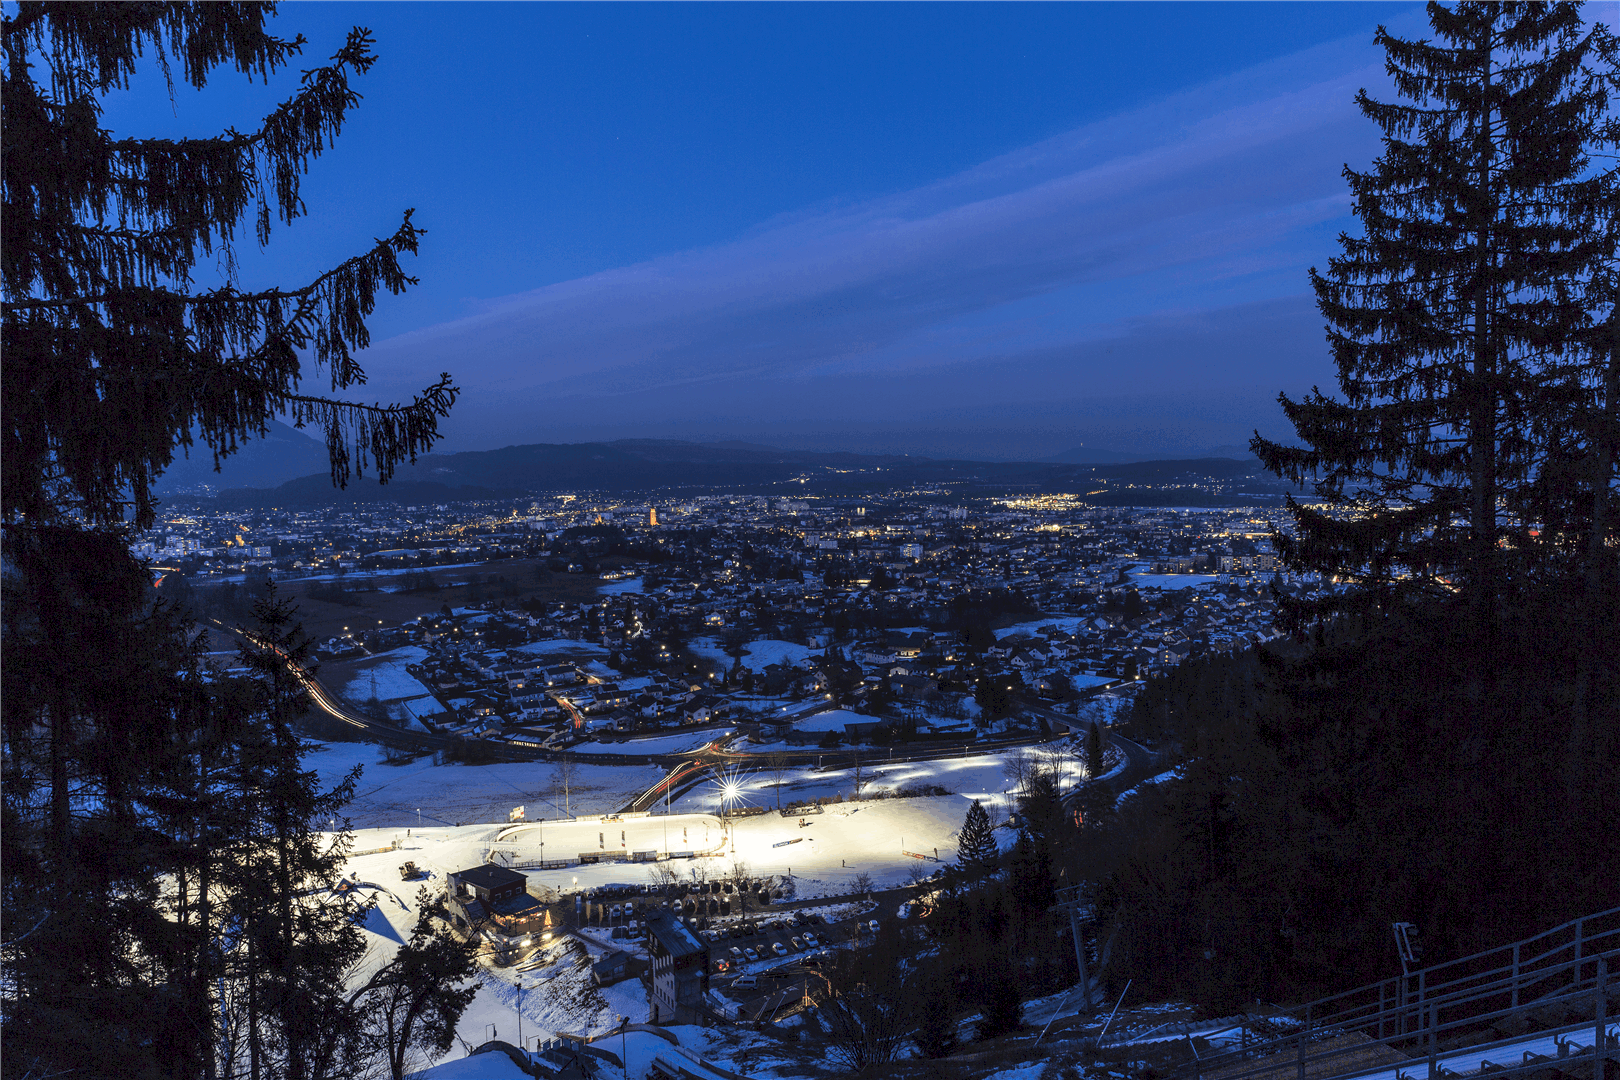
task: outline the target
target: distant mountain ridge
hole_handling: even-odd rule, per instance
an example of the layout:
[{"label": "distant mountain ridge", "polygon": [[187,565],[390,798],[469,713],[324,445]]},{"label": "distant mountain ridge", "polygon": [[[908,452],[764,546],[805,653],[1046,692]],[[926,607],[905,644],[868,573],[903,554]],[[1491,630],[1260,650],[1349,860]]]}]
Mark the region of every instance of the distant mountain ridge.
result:
[{"label": "distant mountain ridge", "polygon": [[318,472],[329,473],[329,457],[325,442],[279,421],[271,421],[265,437],[249,439],[233,454],[223,460],[219,472],[215,472],[212,452],[198,439],[188,455],[177,447],[174,461],[161,475],[155,487],[157,494],[166,494],[207,485],[220,490],[232,488],[273,488],[292,480]]},{"label": "distant mountain ridge", "polygon": [[1095,464],[1124,463],[1158,460],[1193,460],[1218,459],[1253,460],[1253,455],[1247,448],[1234,445],[1221,445],[1199,454],[1196,458],[1178,459],[1166,459],[1159,455],[1139,454],[1079,446],[1075,447],[1041,461],[1053,463]]},{"label": "distant mountain ridge", "polygon": [[1140,456],[1116,451],[1078,446],[1041,460],[1053,463],[1093,464],[1127,462],[1141,460]]},{"label": "distant mountain ridge", "polygon": [[[1245,490],[1280,498],[1283,489],[1251,459],[1132,460],[1090,464],[1051,462],[993,462],[785,450],[752,445],[691,443],[677,440],[632,439],[598,443],[532,444],[482,451],[426,455],[413,466],[401,466],[386,487],[368,475],[341,491],[333,489],[326,469],[270,488],[222,490],[218,498],[234,506],[305,505],[383,501],[410,504],[524,497],[532,493],[570,491],[714,490],[783,494],[789,489],[807,494],[865,494],[907,485],[949,484],[1024,490],[1083,492],[1102,481],[1168,486],[1165,494],[1187,504],[1229,505],[1230,497],[1207,490],[1208,482],[1224,483],[1253,476]],[[1139,490],[1128,497],[1152,502],[1160,497]]]},{"label": "distant mountain ridge", "polygon": [[[493,450],[424,455],[416,465],[399,468],[393,486],[409,483],[436,484],[446,488],[481,487],[496,490],[585,486],[665,486],[692,481],[692,466],[721,467],[710,483],[768,483],[787,478],[775,475],[784,468],[859,469],[931,463],[960,467],[993,464],[1002,469],[1028,463],[929,458],[914,455],[792,450],[735,440],[702,443],[668,439],[623,439],[604,442],[514,445]],[[314,481],[329,482],[329,461],[324,441],[285,424],[273,421],[265,438],[250,439],[215,472],[211,455],[199,443],[188,458],[180,455],[160,478],[156,489],[161,495],[192,491],[206,485],[217,492],[235,489],[274,489],[298,481],[295,491],[313,497]],[[1033,464],[1121,464],[1164,459],[1146,455],[1080,446]],[[1251,459],[1243,448],[1222,446],[1194,459],[1217,458]]]}]

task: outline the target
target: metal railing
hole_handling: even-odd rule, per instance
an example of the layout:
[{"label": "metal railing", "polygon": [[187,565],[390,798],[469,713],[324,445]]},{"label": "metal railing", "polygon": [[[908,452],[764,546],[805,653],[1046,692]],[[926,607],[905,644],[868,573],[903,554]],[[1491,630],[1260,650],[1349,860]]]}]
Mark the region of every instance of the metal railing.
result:
[{"label": "metal railing", "polygon": [[[1608,1032],[1607,996],[1620,988],[1620,907],[1580,918],[1533,937],[1335,995],[1287,1011],[1300,1026],[1284,1036],[1247,1043],[1239,1049],[1199,1059],[1181,1072],[1189,1077],[1247,1080],[1261,1075],[1280,1076],[1282,1055],[1288,1055],[1299,1080],[1309,1071],[1313,1079],[1390,1071],[1391,1065],[1358,1066],[1353,1062],[1378,1043],[1405,1055],[1414,1071],[1426,1067],[1431,1080],[1448,1071],[1442,1059],[1511,1048],[1530,1038],[1544,1040],[1572,1036],[1560,1044],[1559,1069],[1581,1060],[1620,1060]],[[1487,1029],[1529,1024],[1534,1013],[1545,1031],[1469,1046],[1456,1041]],[[1593,999],[1593,1019],[1546,1027],[1547,1016],[1566,1016],[1589,994]],[[1534,1061],[1491,1066],[1491,1073],[1515,1074],[1549,1067],[1539,1054]],[[1574,1036],[1590,1028],[1592,1047],[1569,1058]],[[1345,1043],[1343,1035],[1362,1037]]]}]

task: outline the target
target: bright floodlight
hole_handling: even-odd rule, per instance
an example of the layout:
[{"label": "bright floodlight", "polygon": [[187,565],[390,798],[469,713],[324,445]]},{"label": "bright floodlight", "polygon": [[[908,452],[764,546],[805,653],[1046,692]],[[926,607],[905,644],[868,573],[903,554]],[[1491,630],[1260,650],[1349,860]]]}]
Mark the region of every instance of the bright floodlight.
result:
[{"label": "bright floodlight", "polygon": [[743,801],[745,789],[743,781],[747,775],[734,766],[717,771],[713,780],[722,805],[722,810]]}]

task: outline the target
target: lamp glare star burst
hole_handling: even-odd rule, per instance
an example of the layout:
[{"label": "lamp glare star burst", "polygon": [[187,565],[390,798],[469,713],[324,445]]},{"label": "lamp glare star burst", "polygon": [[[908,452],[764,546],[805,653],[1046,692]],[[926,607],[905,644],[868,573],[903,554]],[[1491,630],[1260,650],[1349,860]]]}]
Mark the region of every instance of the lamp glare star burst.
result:
[{"label": "lamp glare star burst", "polygon": [[722,816],[739,804],[745,801],[745,786],[744,782],[749,774],[738,767],[732,766],[716,772],[713,782],[720,800]]}]

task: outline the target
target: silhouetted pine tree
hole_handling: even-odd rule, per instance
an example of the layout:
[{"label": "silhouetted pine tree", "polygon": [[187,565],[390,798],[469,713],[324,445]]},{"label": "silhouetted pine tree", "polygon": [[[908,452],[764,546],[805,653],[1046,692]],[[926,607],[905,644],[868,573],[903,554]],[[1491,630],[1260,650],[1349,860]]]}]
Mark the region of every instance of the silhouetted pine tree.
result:
[{"label": "silhouetted pine tree", "polygon": [[365,1038],[386,1061],[391,1080],[405,1080],[426,1054],[443,1055],[453,1047],[456,1024],[477,991],[476,939],[458,940],[451,932],[442,900],[431,895],[425,885],[417,894],[418,921],[408,942],[349,997],[366,1016]]},{"label": "silhouetted pine tree", "polygon": [[981,1013],[975,1032],[979,1039],[986,1040],[1017,1030],[1022,1020],[1022,997],[1016,968],[1001,952],[992,952],[986,958],[983,965],[977,972],[977,995]]},{"label": "silhouetted pine tree", "polygon": [[[225,992],[240,972],[266,1025],[259,1075],[319,1076],[341,1070],[341,1014],[325,1009],[352,949],[341,902],[313,912],[297,896],[333,869],[309,830],[336,805],[301,778],[287,699],[267,668],[255,691],[203,671],[172,608],[154,604],[149,574],[128,552],[126,522],[143,529],[154,522],[153,480],[195,438],[220,459],[280,414],[324,429],[337,484],[372,467],[381,479],[430,445],[457,391],[445,377],[406,406],[362,405],[302,392],[306,356],[338,392],[364,381],[354,354],[368,344],[366,321],[379,289],[397,293],[413,282],[398,261],[421,237],[408,212],[394,233],[303,285],[249,291],[237,281],[235,247],[244,228],[258,244],[305,212],[299,182],[360,100],[348,82],[375,62],[368,33],[356,28],[330,62],[306,72],[294,96],[248,130],[180,140],[121,137],[99,127],[101,97],[126,87],[142,55],[200,89],[221,64],[260,80],[297,59],[305,42],[267,33],[268,3],[18,4],[4,15],[3,215],[0,398],[4,563],[4,887],[7,1069],[88,1076],[217,1076]],[[224,267],[224,281],[209,289],[193,285],[200,259]]]},{"label": "silhouetted pine tree", "polygon": [[998,863],[999,851],[992,832],[988,814],[976,799],[968,809],[958,840],[958,862],[962,869],[973,876],[983,875],[994,869]]},{"label": "silhouetted pine tree", "polygon": [[1362,91],[1357,104],[1384,131],[1383,152],[1369,171],[1345,170],[1363,235],[1340,237],[1342,254],[1312,279],[1335,361],[1342,400],[1314,391],[1300,402],[1279,398],[1305,445],[1298,448],[1256,437],[1251,446],[1268,468],[1298,483],[1315,482],[1313,506],[1289,501],[1297,533],[1277,539],[1288,565],[1331,573],[1359,588],[1329,602],[1284,604],[1296,621],[1348,604],[1387,606],[1401,595],[1447,596],[1461,587],[1477,630],[1486,631],[1499,597],[1592,530],[1594,488],[1612,502],[1613,433],[1599,434],[1593,413],[1601,400],[1612,414],[1614,396],[1598,397],[1613,330],[1613,297],[1599,276],[1614,265],[1617,238],[1615,170],[1591,167],[1592,150],[1614,145],[1617,128],[1606,117],[1608,94],[1615,84],[1616,41],[1600,20],[1585,28],[1576,4],[1430,3],[1433,41],[1407,41],[1377,32],[1401,103],[1379,103]]},{"label": "silhouetted pine tree", "polygon": [[956,1004],[951,973],[948,969],[935,971],[923,979],[917,1007],[917,1028],[913,1036],[919,1050],[926,1058],[939,1058],[947,1056],[955,1050],[958,1042],[958,1026],[954,1013]]}]

